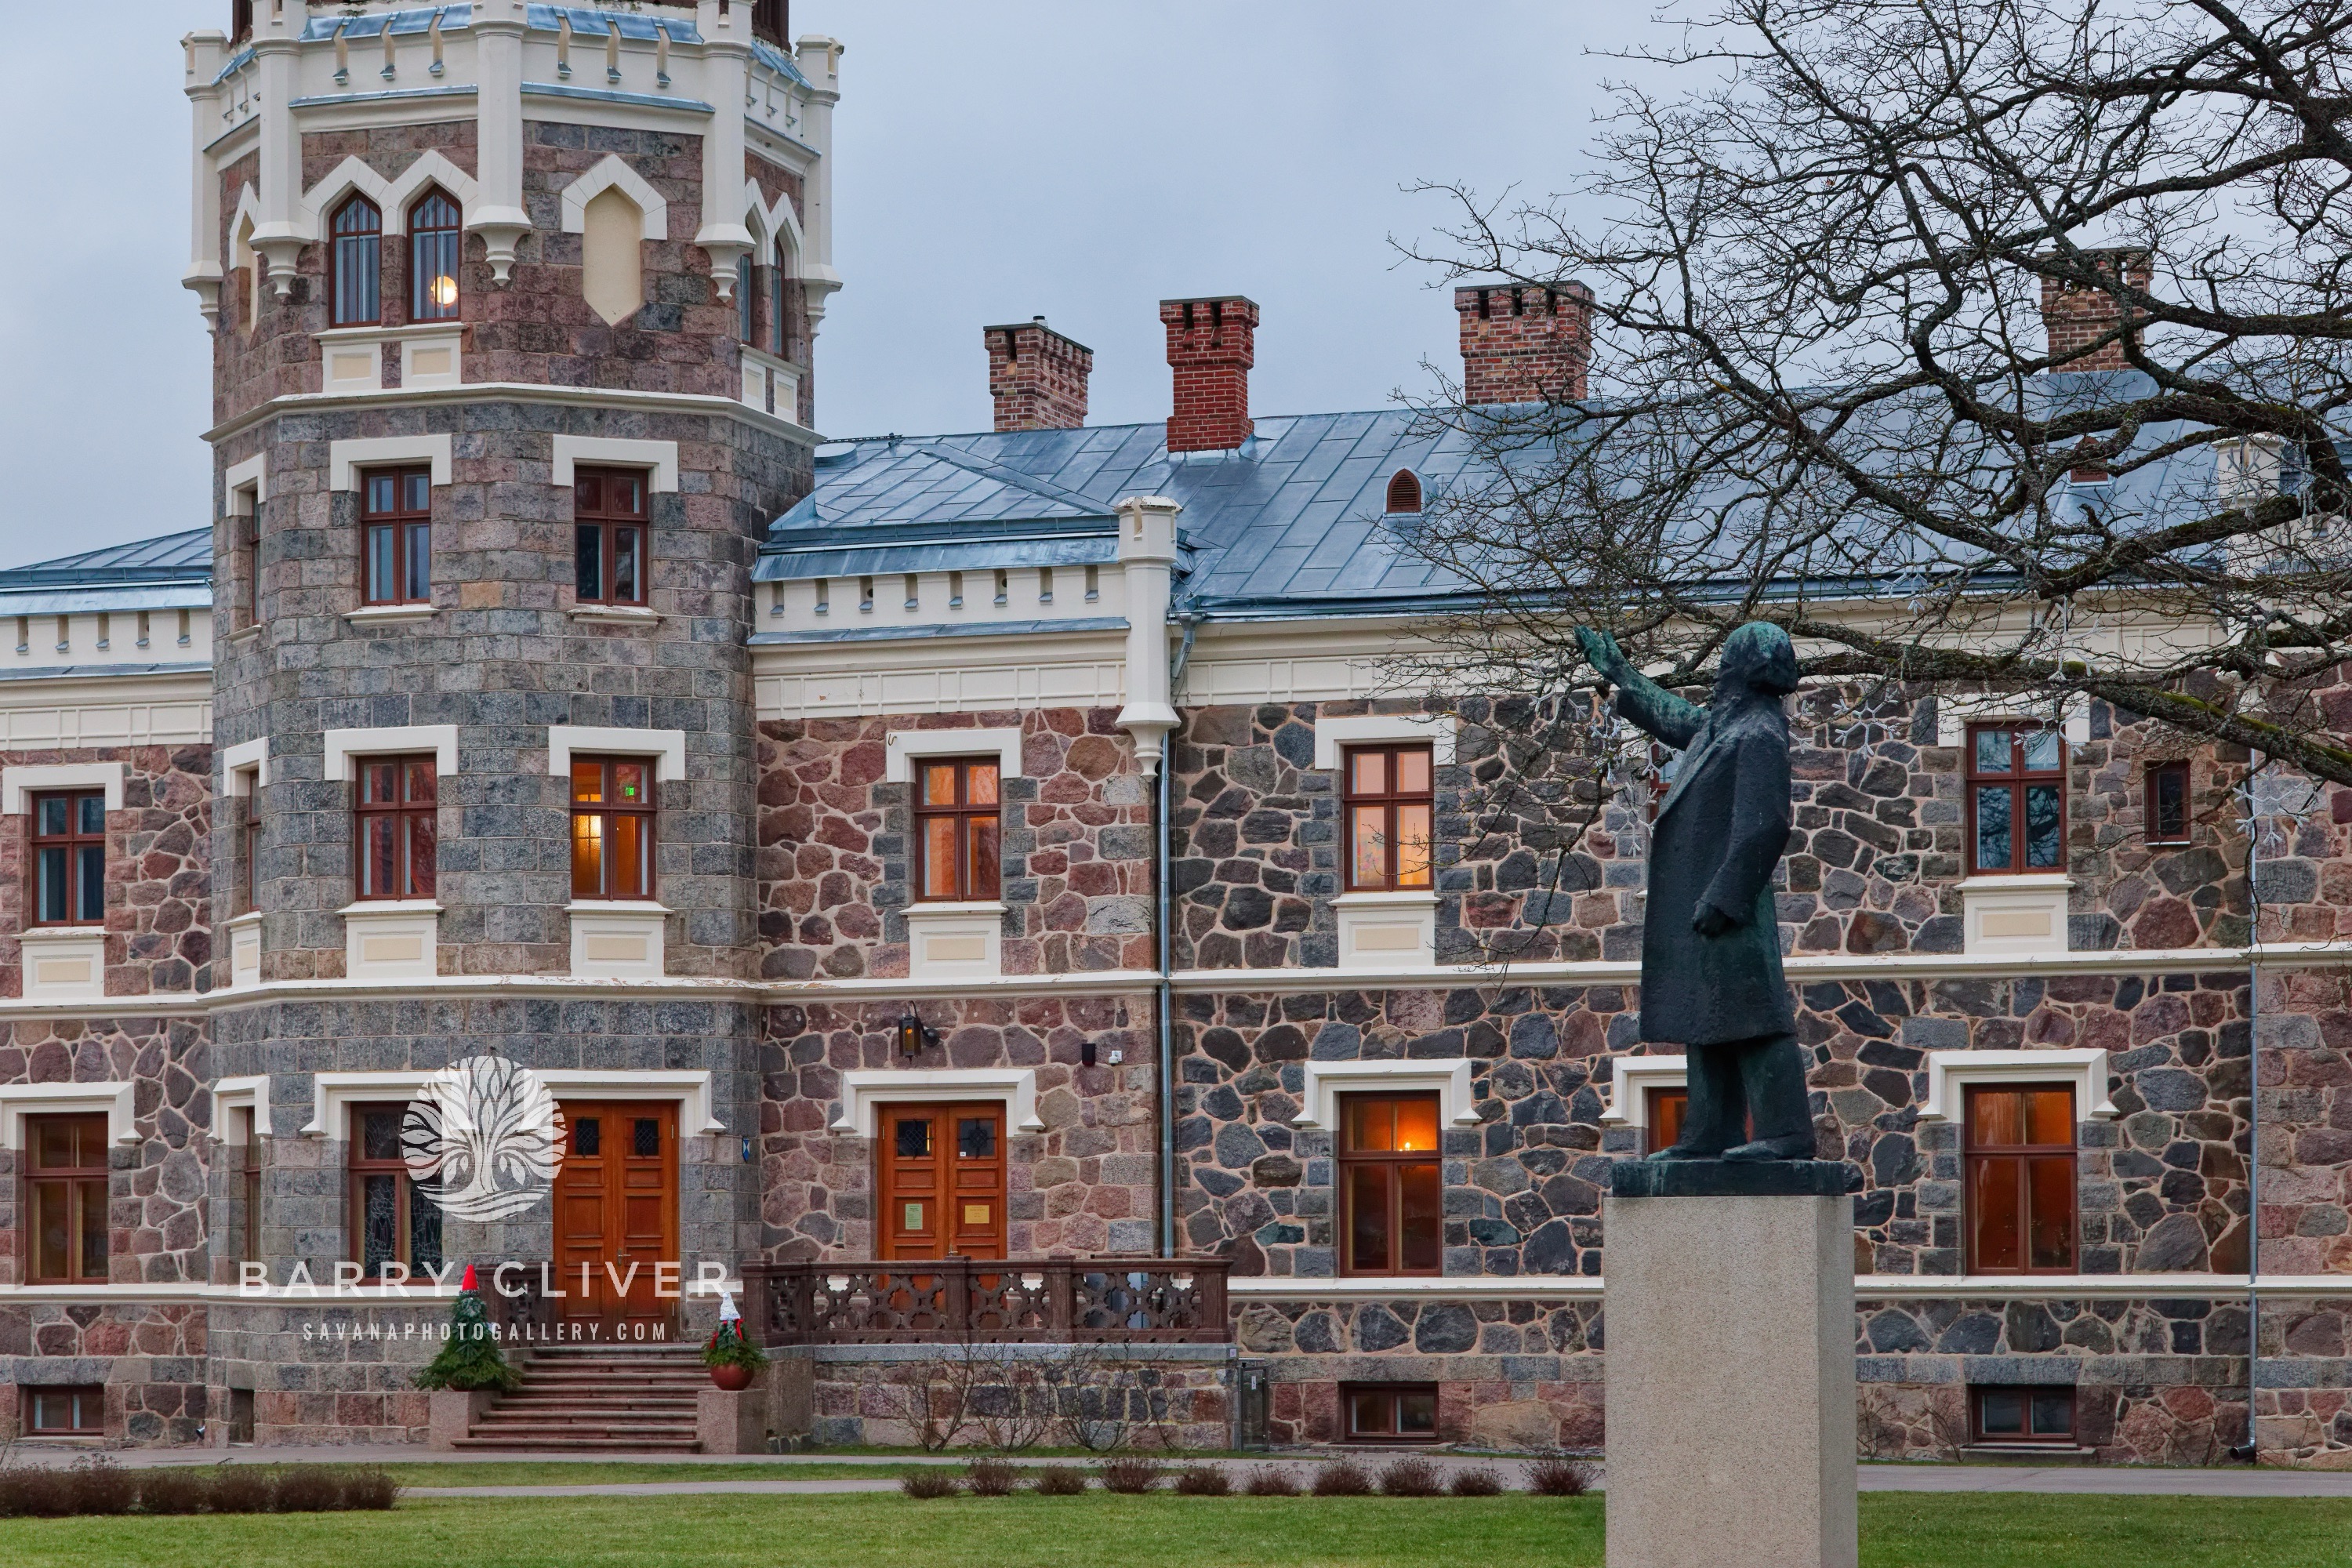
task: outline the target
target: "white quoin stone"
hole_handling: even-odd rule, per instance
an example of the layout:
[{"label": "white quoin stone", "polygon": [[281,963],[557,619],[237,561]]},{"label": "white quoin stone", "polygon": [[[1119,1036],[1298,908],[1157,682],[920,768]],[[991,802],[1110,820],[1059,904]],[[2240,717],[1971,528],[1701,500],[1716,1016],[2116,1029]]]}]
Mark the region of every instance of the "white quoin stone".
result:
[{"label": "white quoin stone", "polygon": [[1172,699],[1167,630],[1180,503],[1164,497],[1136,495],[1115,503],[1119,524],[1116,556],[1124,573],[1129,626],[1126,653],[1125,704],[1115,722],[1132,736],[1139,769],[1145,779],[1155,777],[1164,751],[1165,737],[1179,723]]}]

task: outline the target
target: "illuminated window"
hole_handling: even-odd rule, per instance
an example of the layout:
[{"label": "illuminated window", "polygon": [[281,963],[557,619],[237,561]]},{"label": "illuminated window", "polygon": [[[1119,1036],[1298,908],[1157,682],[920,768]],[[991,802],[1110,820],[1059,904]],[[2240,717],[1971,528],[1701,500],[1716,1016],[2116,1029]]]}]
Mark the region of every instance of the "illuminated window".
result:
[{"label": "illuminated window", "polygon": [[459,276],[463,237],[460,208],[437,189],[429,193],[410,210],[411,319],[417,321],[457,319],[459,314]]},{"label": "illuminated window", "polygon": [[1436,1095],[1349,1095],[1340,1098],[1341,1134],[1338,1161],[1341,1190],[1342,1270],[1347,1273],[1387,1275],[1437,1274],[1441,1268],[1442,1187],[1439,1156],[1439,1103]]},{"label": "illuminated window", "polygon": [[573,757],[572,766],[572,897],[584,900],[649,900],[653,898],[653,849],[656,824],[653,762],[649,760]]},{"label": "illuminated window", "polygon": [[1355,747],[1346,752],[1344,801],[1348,831],[1347,883],[1349,891],[1432,888],[1431,845],[1433,805],[1432,749],[1424,744]]},{"label": "illuminated window", "polygon": [[1965,1165],[1969,1272],[1979,1274],[2073,1273],[2076,1265],[2077,1197],[2074,1090],[2068,1086],[1974,1086],[1967,1090]]},{"label": "illuminated window", "polygon": [[995,760],[944,760],[919,762],[915,805],[919,899],[935,901],[993,900],[1001,896],[999,763]]},{"label": "illuminated window", "polygon": [[374,756],[355,759],[358,779],[354,805],[355,895],[362,901],[434,898],[437,853],[436,760],[433,755]]}]

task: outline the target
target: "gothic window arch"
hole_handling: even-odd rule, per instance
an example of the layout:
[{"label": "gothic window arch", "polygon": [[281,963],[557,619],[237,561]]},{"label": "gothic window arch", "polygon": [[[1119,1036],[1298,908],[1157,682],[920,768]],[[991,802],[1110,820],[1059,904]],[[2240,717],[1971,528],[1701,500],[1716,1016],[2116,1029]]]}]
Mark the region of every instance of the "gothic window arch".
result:
[{"label": "gothic window arch", "polygon": [[459,316],[460,272],[463,239],[461,209],[456,201],[437,188],[429,188],[408,210],[410,257],[410,319],[416,321],[455,320]]},{"label": "gothic window arch", "polygon": [[375,203],[363,195],[353,195],[336,209],[331,225],[331,323],[335,327],[377,324],[381,320],[382,214]]}]

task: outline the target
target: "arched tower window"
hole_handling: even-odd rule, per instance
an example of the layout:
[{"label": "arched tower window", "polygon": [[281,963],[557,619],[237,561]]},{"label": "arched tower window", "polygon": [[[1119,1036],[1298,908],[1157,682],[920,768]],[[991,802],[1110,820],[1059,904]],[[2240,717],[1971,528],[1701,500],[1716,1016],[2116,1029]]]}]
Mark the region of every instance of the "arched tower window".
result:
[{"label": "arched tower window", "polygon": [[756,295],[754,285],[754,268],[751,254],[747,251],[737,258],[735,289],[739,313],[739,340],[746,346],[756,346],[755,337]]},{"label": "arched tower window", "polygon": [[438,189],[430,191],[409,209],[411,319],[417,321],[457,319],[459,314],[459,268],[462,247],[462,216],[457,204]]},{"label": "arched tower window", "polygon": [[380,289],[382,258],[382,218],[378,207],[364,196],[355,195],[338,208],[331,223],[331,324],[336,327],[376,323],[381,320]]},{"label": "arched tower window", "polygon": [[1423,489],[1417,476],[1409,469],[1400,469],[1393,475],[1387,487],[1385,510],[1389,513],[1418,513],[1423,508]]},{"label": "arched tower window", "polygon": [[772,351],[781,358],[789,358],[788,333],[788,302],[787,289],[789,278],[785,247],[780,237],[772,252],[771,288],[772,300],[771,308]]}]

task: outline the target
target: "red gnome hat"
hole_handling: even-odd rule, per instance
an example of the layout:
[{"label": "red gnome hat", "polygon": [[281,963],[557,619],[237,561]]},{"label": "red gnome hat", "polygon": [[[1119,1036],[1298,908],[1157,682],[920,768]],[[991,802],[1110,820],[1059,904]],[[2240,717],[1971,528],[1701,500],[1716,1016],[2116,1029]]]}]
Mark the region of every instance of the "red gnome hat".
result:
[{"label": "red gnome hat", "polygon": [[474,1265],[468,1263],[466,1267],[460,1284],[461,1292],[473,1292],[478,1289]]}]

